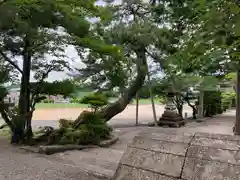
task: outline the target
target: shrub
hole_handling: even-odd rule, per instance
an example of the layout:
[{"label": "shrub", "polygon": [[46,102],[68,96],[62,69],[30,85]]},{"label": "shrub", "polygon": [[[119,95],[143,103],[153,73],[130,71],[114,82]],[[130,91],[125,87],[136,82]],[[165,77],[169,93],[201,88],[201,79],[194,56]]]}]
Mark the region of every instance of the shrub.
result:
[{"label": "shrub", "polygon": [[210,117],[214,115],[219,114],[222,112],[221,99],[221,92],[217,91],[205,91],[204,94],[204,114],[206,117]]},{"label": "shrub", "polygon": [[58,133],[59,138],[55,138],[55,142],[53,143],[60,144],[97,144],[100,140],[104,139],[108,139],[111,135],[112,129],[97,113],[90,112],[85,114],[84,119],[85,117],[84,121],[85,123],[78,126],[79,127],[74,127],[74,125],[73,121],[61,119],[59,122],[60,129]]},{"label": "shrub", "polygon": [[53,99],[47,100],[49,99],[45,99],[41,101],[44,103],[54,103],[54,100]]},{"label": "shrub", "polygon": [[84,104],[88,104],[93,110],[93,112],[95,112],[100,108],[108,104],[108,98],[103,94],[99,93],[95,93],[93,94],[92,94],[85,96],[81,99],[80,103]]},{"label": "shrub", "polygon": [[48,103],[48,99],[45,99],[41,102],[45,103]]},{"label": "shrub", "polygon": [[230,105],[234,107],[236,105],[235,102],[236,95],[235,92],[223,92],[221,97],[222,99],[222,106],[223,110],[224,110],[228,109]]}]

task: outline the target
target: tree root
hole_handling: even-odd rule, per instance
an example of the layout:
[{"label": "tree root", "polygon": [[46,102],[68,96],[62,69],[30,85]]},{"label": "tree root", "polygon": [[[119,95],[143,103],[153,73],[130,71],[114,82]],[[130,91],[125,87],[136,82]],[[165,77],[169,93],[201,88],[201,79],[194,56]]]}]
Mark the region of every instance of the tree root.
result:
[{"label": "tree root", "polygon": [[56,153],[58,153],[73,150],[79,150],[88,149],[92,148],[105,147],[105,148],[110,146],[116,143],[119,139],[118,137],[114,136],[112,136],[111,139],[105,140],[104,140],[100,142],[96,145],[76,145],[72,144],[64,145],[49,145],[33,146],[24,146],[20,148],[22,149],[31,152],[43,154],[50,155]]}]

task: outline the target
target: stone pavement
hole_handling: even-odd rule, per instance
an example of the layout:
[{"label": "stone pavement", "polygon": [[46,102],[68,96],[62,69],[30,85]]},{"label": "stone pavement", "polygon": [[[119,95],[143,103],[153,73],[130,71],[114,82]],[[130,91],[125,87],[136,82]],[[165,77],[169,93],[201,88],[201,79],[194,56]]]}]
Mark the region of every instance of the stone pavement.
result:
[{"label": "stone pavement", "polygon": [[226,135],[203,133],[176,133],[176,131],[153,131],[136,136],[126,150],[122,158],[119,166],[113,180],[178,180],[182,179],[187,180],[238,180],[240,176],[240,137]]},{"label": "stone pavement", "polygon": [[[163,132],[168,133],[189,133],[191,135],[197,132],[206,132],[226,134],[232,134],[232,127],[235,119],[233,110],[226,113],[220,116],[218,116],[201,123],[190,123],[186,125],[186,127],[176,129],[172,128],[136,127],[115,129],[115,133],[119,136],[119,141],[110,148],[99,148],[80,151],[69,151],[48,156],[29,153],[14,147],[8,144],[8,141],[0,139],[0,180],[86,180],[111,179],[118,167],[118,164],[121,159],[124,152],[126,150],[127,144],[131,144],[135,136],[151,133],[151,132],[155,134]],[[173,148],[172,152],[176,154],[176,148]],[[169,149],[171,147],[166,145],[164,147]],[[201,138],[197,143],[202,143]],[[233,147],[230,143],[230,148],[234,148]],[[152,147],[150,143],[148,147]],[[218,153],[221,154],[223,150]],[[212,180],[218,180],[217,178]]]}]

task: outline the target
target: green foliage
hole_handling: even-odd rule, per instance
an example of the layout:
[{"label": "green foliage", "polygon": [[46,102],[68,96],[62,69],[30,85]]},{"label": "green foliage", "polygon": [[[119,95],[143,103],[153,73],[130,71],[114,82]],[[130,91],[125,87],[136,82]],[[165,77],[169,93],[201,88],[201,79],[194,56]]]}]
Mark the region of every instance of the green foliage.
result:
[{"label": "green foliage", "polygon": [[193,7],[194,17],[194,22],[188,30],[184,40],[186,43],[183,47],[182,52],[177,56],[183,57],[186,69],[188,69],[192,72],[207,74],[220,73],[218,72],[225,73],[234,70],[234,71],[239,68],[238,64],[239,54],[239,27],[240,9],[238,1],[219,0],[207,1],[200,1],[196,0],[195,3],[195,7]]},{"label": "green foliage", "polygon": [[215,91],[205,91],[204,94],[204,116],[209,117],[211,117],[217,114],[218,114],[222,113],[221,102],[221,92]]},{"label": "green foliage", "polygon": [[91,109],[92,107],[95,113],[99,108],[100,108],[108,104],[108,99],[104,94],[100,93],[93,93],[95,94],[91,94],[86,96],[81,99],[80,103],[85,104],[86,104],[90,105]]},{"label": "green foliage", "polygon": [[0,101],[4,100],[3,99],[7,94],[8,93],[6,88],[4,87],[4,83],[8,82],[9,78],[9,70],[5,65],[4,67],[4,63],[0,57]]},{"label": "green foliage", "polygon": [[235,101],[236,97],[236,93],[232,92],[224,92],[226,93],[222,93],[221,98],[222,96],[222,109],[225,110],[229,108],[231,106],[236,106],[236,102]]},{"label": "green foliage", "polygon": [[[147,86],[143,86],[138,93],[138,97],[141,99],[146,99],[150,98],[149,88]],[[155,92],[152,93],[155,95]]]},{"label": "green foliage", "polygon": [[46,99],[46,98],[41,102],[46,103],[54,103],[54,100],[52,99]]},{"label": "green foliage", "polygon": [[33,93],[37,92],[38,94],[55,95],[61,95],[65,97],[71,96],[75,91],[75,84],[72,82],[68,80],[63,80],[65,81],[56,81],[49,83],[51,82],[34,83],[31,84],[31,90]]}]

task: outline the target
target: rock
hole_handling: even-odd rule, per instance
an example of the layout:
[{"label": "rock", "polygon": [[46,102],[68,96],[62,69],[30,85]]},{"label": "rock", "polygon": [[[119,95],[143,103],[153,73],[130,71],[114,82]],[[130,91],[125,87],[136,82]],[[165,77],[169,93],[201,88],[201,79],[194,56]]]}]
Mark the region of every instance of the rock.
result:
[{"label": "rock", "polygon": [[240,137],[228,135],[213,134],[205,133],[197,133],[193,134],[187,133],[181,133],[162,131],[160,132],[149,132],[136,136],[126,149],[113,179],[116,180],[181,180],[238,180],[240,176]]}]

